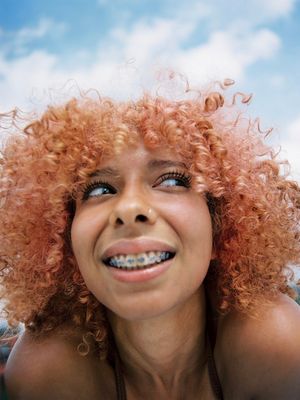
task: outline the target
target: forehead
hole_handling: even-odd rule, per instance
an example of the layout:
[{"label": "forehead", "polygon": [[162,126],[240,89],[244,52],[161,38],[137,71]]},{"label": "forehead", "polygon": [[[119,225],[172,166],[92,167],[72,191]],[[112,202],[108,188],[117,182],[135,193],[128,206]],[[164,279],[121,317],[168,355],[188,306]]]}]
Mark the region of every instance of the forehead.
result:
[{"label": "forehead", "polygon": [[149,148],[141,141],[135,145],[126,145],[119,152],[104,159],[98,167],[101,169],[128,169],[144,167],[150,169],[157,169],[167,167],[175,167],[188,168],[187,163],[180,154],[170,147],[162,146],[158,146],[154,148]]}]

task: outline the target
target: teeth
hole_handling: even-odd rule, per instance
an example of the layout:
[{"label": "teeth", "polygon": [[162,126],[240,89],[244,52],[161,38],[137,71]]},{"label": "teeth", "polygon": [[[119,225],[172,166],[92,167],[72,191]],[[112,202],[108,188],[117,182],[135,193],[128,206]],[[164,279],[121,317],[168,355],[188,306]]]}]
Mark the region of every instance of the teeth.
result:
[{"label": "teeth", "polygon": [[123,269],[141,269],[149,266],[166,260],[172,257],[172,253],[164,251],[150,251],[152,252],[138,253],[139,254],[120,255],[114,256],[105,260],[105,263],[110,266]]}]

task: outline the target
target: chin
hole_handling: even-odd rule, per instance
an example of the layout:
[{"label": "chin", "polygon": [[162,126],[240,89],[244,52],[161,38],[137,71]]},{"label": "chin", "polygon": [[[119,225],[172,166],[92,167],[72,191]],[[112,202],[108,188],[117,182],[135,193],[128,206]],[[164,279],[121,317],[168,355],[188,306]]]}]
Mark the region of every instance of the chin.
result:
[{"label": "chin", "polygon": [[185,302],[186,299],[182,299],[178,298],[174,299],[168,299],[164,294],[164,298],[156,299],[149,299],[142,301],[143,300],[132,299],[132,301],[122,303],[122,306],[110,308],[110,311],[114,313],[116,316],[129,321],[140,321],[148,319],[158,318],[162,316],[166,315],[176,309]]},{"label": "chin", "polygon": [[129,321],[141,321],[146,319],[153,318],[162,314],[163,314],[164,311],[153,306],[149,307],[141,306],[138,304],[134,307],[135,306],[129,307],[117,307],[109,308],[109,311],[116,315],[116,317]]}]

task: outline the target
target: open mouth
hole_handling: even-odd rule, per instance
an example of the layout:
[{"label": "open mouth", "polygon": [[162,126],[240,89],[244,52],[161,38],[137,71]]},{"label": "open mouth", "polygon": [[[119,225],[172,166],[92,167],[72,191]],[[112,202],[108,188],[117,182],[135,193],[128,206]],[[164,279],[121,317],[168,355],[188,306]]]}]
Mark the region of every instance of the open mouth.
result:
[{"label": "open mouth", "polygon": [[166,251],[152,251],[148,252],[134,254],[118,255],[106,258],[103,261],[106,266],[124,270],[137,270],[150,268],[155,265],[160,264],[175,257],[175,253]]}]

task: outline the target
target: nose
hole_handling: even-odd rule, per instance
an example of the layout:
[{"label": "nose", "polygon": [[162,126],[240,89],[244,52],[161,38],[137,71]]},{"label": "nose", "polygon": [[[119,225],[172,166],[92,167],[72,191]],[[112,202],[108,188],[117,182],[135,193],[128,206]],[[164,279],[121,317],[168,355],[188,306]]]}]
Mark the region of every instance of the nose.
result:
[{"label": "nose", "polygon": [[122,196],[111,213],[109,218],[109,222],[112,226],[117,227],[125,225],[135,225],[140,223],[145,224],[149,224],[151,225],[155,223],[157,219],[157,212],[153,209],[148,202],[145,197],[140,194],[135,193],[129,194],[127,193]]}]

